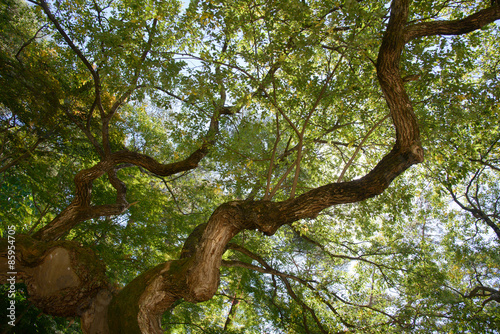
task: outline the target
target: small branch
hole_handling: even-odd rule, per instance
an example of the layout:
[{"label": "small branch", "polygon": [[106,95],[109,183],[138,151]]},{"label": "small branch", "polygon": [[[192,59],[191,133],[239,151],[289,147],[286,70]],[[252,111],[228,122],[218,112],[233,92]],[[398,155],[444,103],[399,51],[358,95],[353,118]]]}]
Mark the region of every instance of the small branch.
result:
[{"label": "small branch", "polygon": [[111,155],[111,151],[109,139],[109,124],[112,118],[118,109],[131,95],[135,91],[137,87],[137,83],[139,79],[141,72],[140,68],[144,62],[147,56],[151,50],[153,38],[156,32],[156,26],[158,21],[156,17],[153,21],[152,26],[145,49],[143,51],[140,58],[140,63],[136,69],[135,69],[133,77],[131,78],[131,82],[127,89],[117,98],[111,107],[108,113],[104,113],[104,117],[102,119],[102,140],[104,153],[107,155]]},{"label": "small branch", "polygon": [[33,153],[36,148],[46,139],[42,138],[38,138],[34,144],[24,153],[11,161],[2,167],[0,167],[0,174],[3,173],[10,168],[16,165],[22,160],[26,158]]},{"label": "small branch", "polygon": [[495,302],[500,303],[500,291],[489,287],[483,286],[476,286],[469,294],[465,296],[465,298],[484,297],[489,297],[483,301],[482,305],[483,307],[488,303],[492,301],[497,301]]},{"label": "small branch", "polygon": [[164,178],[160,178],[169,192],[172,196],[172,200],[173,198],[175,205],[176,203],[177,208],[182,215],[187,215],[187,214],[183,212],[179,204],[175,195],[171,189],[167,182]]},{"label": "small branch", "polygon": [[90,119],[87,120],[87,127],[83,126],[67,108],[63,108],[64,113],[68,116],[68,117],[85,135],[101,158],[105,157],[104,151],[102,147],[92,133],[91,134],[90,127]]},{"label": "small branch", "polygon": [[164,330],[166,331],[167,330],[169,326],[167,325],[177,325],[192,326],[197,328],[204,333],[206,333],[208,332],[199,325],[195,324],[191,322],[187,323],[181,322],[171,322],[167,324],[166,325]]},{"label": "small branch", "polygon": [[363,145],[372,133],[391,115],[388,114],[379,121],[367,132],[351,157],[344,167],[342,171],[337,180],[337,182],[341,182],[347,170],[353,162],[355,158],[361,149]]},{"label": "small branch", "polygon": [[[254,265],[239,261],[223,261],[223,266],[236,266],[257,271],[263,273],[271,274],[279,277],[285,285],[290,296],[300,305],[306,310],[311,313],[311,315],[316,322],[318,326],[323,333],[328,333],[326,331],[317,317],[313,309],[308,306],[296,295],[287,279],[291,279],[296,281],[314,291],[316,291],[308,282],[296,276],[282,273],[272,268],[264,259],[252,252],[242,246],[233,243],[229,243],[227,248],[238,251],[247,256],[260,263],[264,268],[259,267]],[[347,327],[353,327],[347,323],[344,320],[328,302],[322,299],[329,307],[341,320]]]},{"label": "small branch", "polygon": [[162,92],[172,97],[189,105],[193,107],[199,111],[205,114],[207,112],[195,104],[181,97],[166,90],[161,87],[157,86],[154,86],[153,88]]},{"label": "small branch", "polygon": [[[451,187],[445,185],[445,188],[449,193],[452,197],[453,201],[461,208],[466,211],[472,214],[476,218],[480,219],[486,223],[495,233],[499,242],[500,240],[500,228],[484,211],[480,210],[473,205],[469,198],[468,201],[470,205],[471,203],[472,208],[466,206],[461,202],[453,191]],[[468,184],[467,191],[470,187],[471,183]]]},{"label": "small branch", "polygon": [[151,31],[149,31],[148,41],[146,42],[146,46],[142,53],[140,57],[140,64],[135,70],[134,75],[131,80],[131,84],[130,84],[128,89],[117,99],[110,109],[109,113],[106,118],[110,118],[116,111],[126,100],[133,92],[137,87],[137,83],[141,73],[140,66],[143,64],[151,50],[153,39],[156,33],[156,27],[159,19],[155,18],[152,24]]},{"label": "small branch", "polygon": [[241,72],[247,76],[247,77],[256,82],[258,81],[254,76],[250,74],[245,70],[238,66],[225,63],[218,61],[212,60],[208,60],[192,54],[186,53],[176,53],[176,55],[185,56],[191,57],[191,58],[205,62],[210,63],[217,65],[221,65],[226,67],[235,69]]},{"label": "small branch", "polygon": [[489,167],[494,170],[500,172],[500,168],[487,161],[485,161],[481,159],[469,159],[469,161],[473,162],[477,162],[485,166]]},{"label": "small branch", "polygon": [[296,165],[297,164],[297,160],[295,160],[288,168],[278,181],[272,190],[269,196],[270,199],[272,199],[276,193],[280,188],[281,185],[288,175],[293,169]]},{"label": "small branch", "polygon": [[301,279],[300,278],[293,275],[283,273],[271,268],[268,269],[253,265],[245,262],[232,260],[222,260],[222,266],[227,267],[238,267],[248,269],[262,273],[267,274],[275,275],[275,276],[287,278],[297,281],[307,283]]},{"label": "small branch", "polygon": [[340,57],[334,69],[330,73],[326,79],[322,87],[320,94],[318,95],[305,120],[301,131],[299,135],[299,140],[297,154],[295,174],[293,180],[290,194],[290,198],[294,198],[297,186],[300,173],[300,168],[302,157],[303,146],[304,138],[304,134],[310,119],[319,104],[325,93],[329,83],[343,60],[343,56]]},{"label": "small branch", "polygon": [[102,110],[101,97],[100,99],[101,91],[101,85],[99,75],[92,65],[79,48],[75,45],[71,39],[64,30],[57,19],[52,13],[46,1],[44,0],[40,0],[40,2],[29,1],[41,7],[44,12],[51,22],[52,22],[56,29],[63,38],[64,40],[82,62],[91,74],[94,82],[95,94],[98,107]]},{"label": "small branch", "polygon": [[[225,332],[231,324],[234,318],[239,304],[241,299],[239,298],[238,297],[237,293],[235,292],[233,297],[230,297],[231,301],[231,306],[226,318],[223,328]],[[240,289],[241,281],[241,275],[240,277],[237,286],[236,290]]]}]

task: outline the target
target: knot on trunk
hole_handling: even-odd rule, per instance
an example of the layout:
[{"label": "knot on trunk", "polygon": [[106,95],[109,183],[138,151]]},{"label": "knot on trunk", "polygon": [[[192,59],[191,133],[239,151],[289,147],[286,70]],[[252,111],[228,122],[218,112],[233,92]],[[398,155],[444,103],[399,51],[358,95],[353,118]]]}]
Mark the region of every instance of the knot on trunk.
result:
[{"label": "knot on trunk", "polygon": [[410,146],[411,158],[412,162],[416,163],[420,163],[424,161],[424,151],[422,147],[420,142],[415,142]]},{"label": "knot on trunk", "polygon": [[69,317],[82,315],[100,291],[107,290],[109,285],[105,273],[105,266],[90,249],[84,248],[78,244],[70,241],[38,242],[27,236],[18,236],[18,246],[17,267],[21,277],[23,277],[32,303],[46,313],[57,316]]}]

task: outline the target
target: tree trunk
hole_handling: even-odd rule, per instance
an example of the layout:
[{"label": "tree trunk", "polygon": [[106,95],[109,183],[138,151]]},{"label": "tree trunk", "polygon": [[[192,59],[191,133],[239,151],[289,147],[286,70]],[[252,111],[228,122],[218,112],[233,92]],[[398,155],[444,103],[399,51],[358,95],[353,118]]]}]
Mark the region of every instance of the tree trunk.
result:
[{"label": "tree trunk", "polygon": [[[77,193],[72,204],[51,223],[34,235],[35,239],[20,235],[16,237],[16,266],[19,281],[24,279],[33,303],[47,314],[63,316],[81,316],[84,333],[163,333],[160,316],[181,298],[189,302],[201,302],[211,299],[219,286],[221,259],[229,241],[243,229],[256,229],[267,235],[272,235],[282,226],[304,218],[314,218],[324,209],[338,204],[358,202],[382,193],[394,179],[411,166],[424,160],[418,126],[409,97],[405,90],[399,68],[400,57],[406,43],[414,38],[439,34],[459,34],[478,29],[500,17],[500,6],[492,7],[459,21],[424,23],[406,26],[410,0],[393,0],[391,7],[391,15],[380,49],[377,61],[377,75],[396,130],[396,138],[392,150],[364,177],[354,181],[327,184],[283,202],[258,201],[237,201],[226,203],[217,208],[207,223],[196,228],[186,242],[180,259],[161,264],[137,277],[114,296],[106,278],[104,266],[91,251],[69,241],[55,241],[81,221],[98,216],[121,213],[130,205],[125,201],[123,184],[115,178],[114,169],[118,164],[132,163],[159,175],[167,175],[194,168],[208,151],[208,143],[180,163],[161,165],[149,157],[126,151],[111,154],[99,164],[78,174],[75,178]],[[117,192],[117,204],[90,207],[91,184],[94,180],[107,173]],[[0,281],[5,284],[7,277],[6,244],[4,240],[0,247]]]}]

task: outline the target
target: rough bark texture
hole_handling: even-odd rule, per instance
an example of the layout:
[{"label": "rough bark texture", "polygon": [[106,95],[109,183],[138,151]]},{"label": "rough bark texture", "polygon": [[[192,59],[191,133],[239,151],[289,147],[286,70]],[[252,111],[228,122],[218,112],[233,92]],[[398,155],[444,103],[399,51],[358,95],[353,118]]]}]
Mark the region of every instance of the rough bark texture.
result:
[{"label": "rough bark texture", "polygon": [[[146,274],[147,279],[140,277],[135,285],[144,287],[142,291],[133,290],[139,301],[139,312],[131,312],[137,321],[136,328],[149,333],[161,333],[160,318],[162,313],[173,305],[175,301],[181,298],[193,302],[200,302],[211,298],[215,293],[218,285],[221,257],[230,239],[243,229],[256,229],[268,235],[272,235],[282,226],[303,218],[315,218],[323,209],[337,204],[357,202],[377,195],[383,192],[397,176],[414,164],[423,161],[423,150],[421,146],[418,124],[399,69],[399,61],[406,42],[416,37],[448,32],[452,34],[469,32],[497,19],[497,9],[489,9],[471,18],[455,22],[441,23],[428,25],[420,24],[405,29],[408,16],[410,0],[396,0],[392,3],[390,20],[380,48],[377,63],[377,72],[379,81],[389,108],[396,132],[396,140],[392,149],[366,176],[354,181],[329,184],[309,191],[296,198],[282,202],[258,201],[237,201],[224,204],[217,209],[207,223],[198,227],[187,241],[182,253],[182,260],[172,261],[156,268]],[[120,303],[121,294],[130,294],[126,287],[113,302],[112,317],[118,319],[121,309],[126,307],[125,303]],[[471,21],[480,23],[466,29],[458,28],[462,23]],[[111,322],[112,332],[123,332],[126,328],[115,329],[116,322]],[[131,330],[128,333],[140,332]]]},{"label": "rough bark texture", "polygon": [[[176,301],[180,299],[190,302],[200,302],[208,300],[214,296],[219,284],[219,269],[221,265],[222,255],[226,251],[226,246],[233,236],[245,228],[250,228],[239,205],[240,201],[221,205],[212,215],[208,223],[195,230],[191,239],[199,239],[194,248],[188,251],[193,255],[182,259],[165,263],[158,266],[136,278],[121,291],[113,300],[109,310],[111,333],[161,333],[160,317]],[[124,313],[127,317],[126,324],[122,321]]]},{"label": "rough bark texture", "polygon": [[[137,277],[114,297],[111,293],[104,276],[104,268],[100,266],[94,255],[72,243],[56,241],[80,222],[92,218],[123,213],[130,205],[125,198],[126,188],[116,175],[119,164],[134,164],[162,177],[195,168],[207,152],[213,140],[207,140],[203,146],[183,161],[170,164],[162,164],[147,156],[127,151],[106,154],[100,163],[77,174],[75,178],[76,193],[72,203],[49,224],[34,235],[35,240],[26,237],[16,239],[21,246],[17,256],[20,277],[25,280],[33,300],[44,312],[55,315],[81,316],[84,333],[107,333],[106,321],[109,325],[110,333],[162,333],[160,316],[180,299],[191,302],[201,302],[212,298],[219,285],[221,258],[231,238],[244,229],[256,229],[267,235],[272,235],[282,226],[304,218],[315,218],[321,211],[333,205],[358,202],[382,193],[395,178],[411,166],[424,160],[418,125],[409,97],[405,90],[399,68],[400,57],[406,43],[414,38],[439,34],[460,34],[472,31],[500,18],[500,8],[496,6],[479,12],[462,20],[445,22],[427,22],[406,26],[410,0],[393,0],[391,7],[391,15],[380,49],[377,61],[377,74],[396,132],[396,139],[392,149],[366,176],[354,181],[327,184],[284,202],[256,201],[236,201],[223,204],[213,213],[208,222],[197,227],[185,244],[180,259],[161,264]],[[109,176],[110,182],[117,191],[116,204],[91,206],[92,181],[105,174]],[[211,133],[217,132],[216,114],[210,126]],[[5,252],[2,245],[0,269],[3,269]]]}]

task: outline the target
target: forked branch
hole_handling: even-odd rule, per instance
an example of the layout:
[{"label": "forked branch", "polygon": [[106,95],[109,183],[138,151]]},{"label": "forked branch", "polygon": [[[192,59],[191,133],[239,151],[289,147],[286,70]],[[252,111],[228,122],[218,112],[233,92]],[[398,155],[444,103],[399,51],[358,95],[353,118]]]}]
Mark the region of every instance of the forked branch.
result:
[{"label": "forked branch", "polygon": [[[151,157],[143,154],[126,150],[113,153],[104,160],[92,167],[81,171],[74,177],[75,189],[75,197],[68,207],[61,212],[54,220],[34,234],[33,238],[40,240],[49,241],[59,239],[78,224],[83,221],[104,216],[119,215],[126,211],[130,206],[126,199],[126,186],[116,175],[115,167],[124,164],[141,167],[158,176],[169,176],[196,168],[215,142],[218,131],[218,118],[214,115],[211,120],[210,126],[202,145],[184,160],[166,164],[162,164]],[[97,206],[91,206],[91,195],[93,181],[107,173],[111,183],[117,191],[117,203]]]}]

